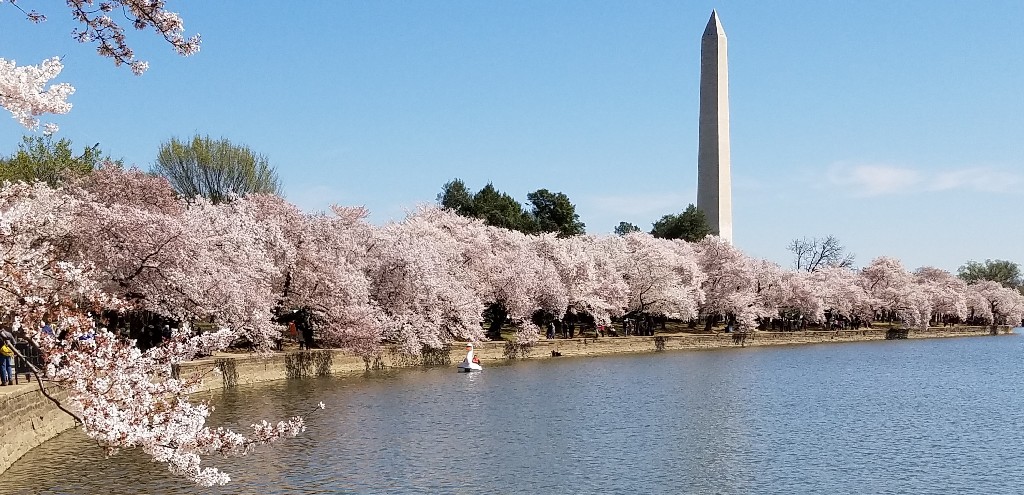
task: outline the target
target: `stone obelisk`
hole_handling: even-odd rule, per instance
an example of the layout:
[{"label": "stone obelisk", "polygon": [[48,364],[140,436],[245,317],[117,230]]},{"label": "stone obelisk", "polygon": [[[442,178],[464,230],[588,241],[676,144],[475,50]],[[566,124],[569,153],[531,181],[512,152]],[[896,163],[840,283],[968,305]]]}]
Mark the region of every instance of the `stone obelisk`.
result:
[{"label": "stone obelisk", "polygon": [[712,231],[728,242],[732,242],[731,164],[730,155],[729,105],[728,92],[727,39],[717,13],[714,9],[701,40],[700,102],[699,125],[698,178],[697,207],[704,213]]}]

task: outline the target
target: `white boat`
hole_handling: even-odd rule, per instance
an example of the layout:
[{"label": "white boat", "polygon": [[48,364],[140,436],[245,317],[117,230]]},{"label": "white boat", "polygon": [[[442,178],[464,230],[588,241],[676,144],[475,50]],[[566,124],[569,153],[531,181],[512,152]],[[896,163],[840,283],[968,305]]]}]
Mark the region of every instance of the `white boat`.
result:
[{"label": "white boat", "polygon": [[482,367],[479,363],[479,359],[474,356],[473,344],[470,343],[466,345],[467,353],[465,359],[459,364],[457,368],[459,372],[467,372],[482,371]]}]

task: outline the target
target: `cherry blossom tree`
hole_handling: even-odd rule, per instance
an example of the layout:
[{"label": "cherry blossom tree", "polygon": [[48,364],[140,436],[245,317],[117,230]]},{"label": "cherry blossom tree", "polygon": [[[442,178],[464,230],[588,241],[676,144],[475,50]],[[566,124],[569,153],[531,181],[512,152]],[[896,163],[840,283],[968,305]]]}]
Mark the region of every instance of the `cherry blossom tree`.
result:
[{"label": "cherry blossom tree", "polygon": [[181,380],[174,377],[172,365],[193,358],[197,352],[210,352],[222,348],[235,337],[230,330],[190,337],[182,333],[175,334],[170,342],[145,352],[103,328],[94,328],[62,317],[57,323],[57,329],[64,335],[63,339],[23,326],[29,339],[37,344],[46,357],[45,376],[50,383],[66,391],[69,412],[82,424],[83,431],[112,454],[123,448],[140,448],[157,462],[166,463],[171,471],[206,486],[228,483],[231,477],[216,468],[202,466],[203,457],[211,455],[244,455],[258,446],[301,433],[305,428],[302,417],[296,417],[273,424],[263,421],[252,425],[248,436],[225,428],[212,428],[205,423],[212,409],[206,401],[194,402],[189,398],[202,381],[199,376]]},{"label": "cherry blossom tree", "polygon": [[68,0],[67,3],[74,18],[83,25],[73,31],[73,37],[81,43],[97,43],[97,53],[105,57],[111,58],[116,66],[128,65],[136,75],[140,75],[148,69],[148,63],[137,59],[134,52],[127,43],[125,31],[109,14],[115,11],[120,11],[136,30],[142,31],[151,28],[167,41],[179,55],[188,56],[199,52],[201,37],[197,34],[188,38],[184,37],[184,23],[177,13],[166,10],[164,0]]},{"label": "cherry blossom tree", "polygon": [[96,287],[91,285],[88,275],[91,267],[87,264],[78,264],[64,260],[59,255],[64,255],[79,202],[65,192],[54,190],[43,184],[13,183],[0,188],[0,259],[2,275],[0,279],[0,310],[29,322],[39,322],[50,313],[49,306],[54,305],[60,314],[75,319],[80,313],[69,309],[77,305],[78,296],[100,303],[107,301]]},{"label": "cherry blossom tree", "polygon": [[[430,230],[437,230],[430,235],[444,243],[455,242],[454,257],[448,261],[457,278],[461,279],[479,299],[491,321],[490,327],[484,337],[495,339],[499,338],[502,325],[509,320],[520,323],[518,330],[521,337],[520,342],[527,345],[537,339],[536,330],[529,318],[539,308],[538,299],[551,298],[536,294],[538,277],[537,270],[542,270],[540,260],[529,244],[530,236],[506,229],[488,226],[482,220],[462,216],[451,210],[423,207],[411,214],[412,224],[424,221],[431,225]],[[555,308],[564,302],[547,303],[548,308]],[[478,338],[475,333],[465,338]],[[453,300],[461,298],[454,295]]]},{"label": "cherry blossom tree", "polygon": [[1021,324],[1024,317],[1024,297],[1018,291],[1002,286],[999,282],[985,280],[968,285],[968,308],[974,316],[994,325],[1005,325],[1016,326]]},{"label": "cherry blossom tree", "polygon": [[[7,109],[20,124],[29,129],[35,130],[40,125],[39,116],[47,114],[67,114],[73,106],[66,99],[74,93],[74,89],[69,83],[47,84],[59,75],[63,68],[59,58],[55,57],[36,65],[17,66],[14,60],[0,58],[0,107]],[[56,125],[49,122],[46,126],[46,133],[52,133],[58,130]]]},{"label": "cherry blossom tree", "polygon": [[607,247],[607,243],[597,236],[577,236],[560,238],[550,235],[537,236],[534,242],[534,249],[546,263],[550,263],[558,276],[559,286],[564,290],[567,304],[566,310],[575,313],[586,313],[593,317],[597,323],[608,324],[612,316],[620,316],[628,303],[628,286],[622,276],[617,270],[619,261]]},{"label": "cherry blossom tree", "polygon": [[[228,327],[264,350],[280,332],[270,319],[275,302],[272,289],[279,271],[269,255],[285,242],[279,229],[259,222],[246,202],[213,205],[203,200],[186,203],[175,198],[166,180],[146,175],[136,170],[122,171],[109,166],[84,180],[78,194],[83,200],[74,231],[77,258],[94,264],[98,283],[104,290],[133,305],[135,309],[155,313],[174,320],[187,322],[204,321]],[[111,191],[132,191],[117,195]]]},{"label": "cherry blossom tree", "polygon": [[[380,310],[371,300],[366,273],[373,237],[372,228],[363,221],[366,211],[360,208],[335,208],[332,215],[305,214],[275,195],[252,195],[215,205],[203,200],[185,201],[177,198],[165,179],[108,166],[82,181],[81,193],[87,200],[79,232],[82,259],[94,260],[107,290],[135,303],[135,307],[181,321],[202,321],[230,327],[263,351],[271,348],[283,329],[274,322],[274,316],[293,311],[309,311],[327,344],[370,354],[380,344],[383,321]],[[109,191],[127,191],[116,195]]]},{"label": "cherry blossom tree", "polygon": [[906,287],[905,296],[906,305],[898,314],[907,325],[923,329],[927,329],[931,320],[933,309],[933,300],[929,285],[911,283]]},{"label": "cherry blossom tree", "polygon": [[439,349],[456,340],[479,341],[485,338],[481,323],[484,305],[463,263],[472,254],[465,251],[472,246],[462,242],[457,232],[475,221],[435,207],[421,207],[407,216],[403,221],[387,225],[375,232],[373,264],[368,268],[372,296],[386,316],[383,331],[383,340],[397,343],[406,354],[417,355],[424,349]]},{"label": "cherry blossom tree", "polygon": [[175,291],[180,295],[181,307],[186,308],[194,319],[207,318],[244,336],[259,349],[269,349],[282,330],[272,320],[272,310],[277,302],[273,289],[280,276],[271,254],[285,243],[280,230],[259,221],[252,213],[247,202],[236,202],[214,205],[206,201],[192,201],[182,216],[183,228],[195,238],[194,257],[190,265],[184,265],[171,280],[183,290]]},{"label": "cherry blossom tree", "polygon": [[271,246],[269,257],[278,268],[272,291],[276,299],[275,312],[281,314],[295,311],[308,312],[319,331],[319,338],[329,345],[352,350],[364,356],[374,355],[382,339],[384,316],[371,297],[371,287],[367,274],[371,261],[375,239],[372,227],[365,223],[366,209],[333,207],[330,214],[306,214],[275,195],[260,194],[247,196],[231,203],[246,208],[263,226],[280,229],[285,243]]},{"label": "cherry blossom tree", "polygon": [[568,305],[568,297],[553,264],[544,262],[531,244],[531,236],[520,232],[496,227],[483,226],[486,243],[485,250],[473,252],[468,266],[473,270],[478,290],[485,304],[491,305],[495,321],[491,326],[507,318],[517,324],[516,341],[525,346],[539,339],[539,331],[530,318],[537,310],[543,310],[560,318]]},{"label": "cherry blossom tree", "polygon": [[94,201],[107,206],[118,204],[153,212],[159,212],[179,216],[185,207],[185,203],[181,202],[166,178],[146,173],[136,168],[124,168],[114,163],[106,162],[93,172],[82,177],[70,191],[74,193],[88,193]]},{"label": "cherry blossom tree", "polygon": [[[865,322],[869,322],[873,320],[874,310],[872,300],[862,286],[858,284],[859,277],[858,273],[846,268],[836,267],[825,267],[805,275],[813,291],[822,302],[823,309],[828,311],[833,317],[837,316],[849,319],[858,319]],[[825,317],[822,313],[819,319]]]},{"label": "cherry blossom tree", "polygon": [[[200,463],[209,454],[239,455],[280,438],[295,435],[305,429],[301,417],[273,424],[262,422],[252,425],[249,435],[205,425],[211,409],[206,403],[190,401],[190,394],[195,391],[201,377],[178,380],[172,371],[172,365],[192,358],[196,352],[220,349],[236,336],[230,330],[198,336],[179,331],[164,345],[145,352],[96,324],[94,315],[107,311],[119,311],[134,304],[102,289],[107,273],[98,271],[94,262],[67,260],[83,210],[89,200],[44,185],[16,183],[0,189],[0,306],[14,322],[15,329],[40,351],[45,363],[35,372],[41,392],[80,422],[85,433],[113,453],[122,448],[138,447],[175,472],[204,485],[227,483],[229,475]],[[65,391],[67,399],[57,400],[51,392],[56,388]]]},{"label": "cherry blossom tree", "polygon": [[794,317],[801,317],[809,321],[821,321],[824,317],[825,305],[820,288],[815,284],[810,272],[785,270],[777,264],[762,260],[751,260],[755,284],[754,289],[756,302],[763,310],[763,322],[769,318],[784,314]]},{"label": "cherry blossom tree", "polygon": [[571,304],[568,284],[575,282],[564,269],[571,263],[566,253],[562,248],[566,245],[555,236],[548,233],[538,235],[529,235],[522,238],[529,257],[537,265],[534,269],[526,273],[533,279],[529,281],[533,287],[530,291],[533,295],[531,302],[533,307],[530,312],[540,310],[552,315],[557,319],[565,318]]},{"label": "cherry blossom tree", "polygon": [[691,245],[685,241],[660,239],[646,233],[635,232],[605,239],[607,249],[615,249],[619,263],[619,269],[628,291],[627,314],[660,313],[672,318],[689,319],[696,317],[701,304],[705,302],[705,292],[701,289],[706,277],[698,265],[697,255]]},{"label": "cherry blossom tree", "polygon": [[944,270],[932,267],[922,267],[914,272],[914,282],[918,284],[928,299],[928,305],[931,309],[930,320],[937,323],[948,321],[961,321],[968,317],[967,298],[967,284],[960,278]]},{"label": "cherry blossom tree", "polygon": [[905,320],[911,324],[919,324],[921,319],[921,313],[919,305],[926,300],[914,292],[911,274],[906,271],[899,260],[889,257],[877,257],[867,266],[861,270],[857,282],[867,295],[873,312],[881,314],[886,313]]},{"label": "cherry blossom tree", "polygon": [[758,298],[758,269],[765,270],[765,266],[758,266],[749,258],[731,244],[716,236],[707,236],[697,244],[697,257],[700,268],[707,277],[702,286],[705,293],[705,302],[701,309],[701,314],[708,318],[706,325],[709,329],[718,316],[732,316],[740,330],[756,328],[758,319],[778,313],[765,305],[765,300]]}]

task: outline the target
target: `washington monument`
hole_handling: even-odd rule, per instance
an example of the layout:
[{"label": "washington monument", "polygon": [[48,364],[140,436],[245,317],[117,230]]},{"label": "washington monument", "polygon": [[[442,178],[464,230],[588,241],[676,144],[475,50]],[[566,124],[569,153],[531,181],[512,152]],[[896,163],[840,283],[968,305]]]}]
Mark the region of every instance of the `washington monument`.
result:
[{"label": "washington monument", "polygon": [[701,39],[701,61],[699,127],[697,208],[704,213],[712,231],[728,242],[732,242],[731,164],[730,155],[727,44],[726,35],[715,10],[713,12]]}]

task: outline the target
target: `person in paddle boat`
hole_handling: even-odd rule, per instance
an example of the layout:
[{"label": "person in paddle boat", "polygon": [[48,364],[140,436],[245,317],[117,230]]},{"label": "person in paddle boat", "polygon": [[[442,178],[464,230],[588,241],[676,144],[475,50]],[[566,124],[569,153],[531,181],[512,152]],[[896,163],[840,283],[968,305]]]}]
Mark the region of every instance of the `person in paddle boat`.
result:
[{"label": "person in paddle boat", "polygon": [[471,371],[478,371],[482,369],[479,358],[475,355],[472,343],[468,343],[466,347],[467,353],[466,357],[458,366],[460,370]]},{"label": "person in paddle boat", "polygon": [[466,362],[470,362],[474,364],[480,364],[480,360],[478,356],[474,353],[474,347],[472,343],[468,343],[466,347],[467,353]]}]

